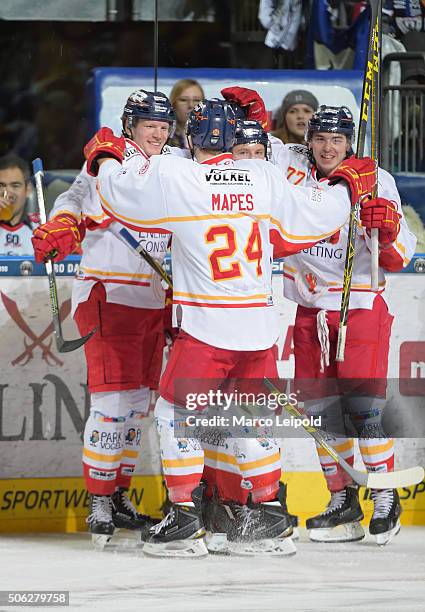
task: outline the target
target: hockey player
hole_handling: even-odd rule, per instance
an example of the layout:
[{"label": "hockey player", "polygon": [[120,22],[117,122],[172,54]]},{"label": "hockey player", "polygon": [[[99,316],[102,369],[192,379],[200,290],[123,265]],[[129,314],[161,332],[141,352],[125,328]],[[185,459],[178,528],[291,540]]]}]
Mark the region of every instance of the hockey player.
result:
[{"label": "hockey player", "polygon": [[[156,156],[147,161],[140,154],[128,162],[125,173],[121,168],[125,144],[124,139],[115,137],[109,129],[103,127],[85,147],[88,171],[95,174],[99,171],[99,192],[105,212],[132,229],[153,228],[173,233],[174,316],[180,319],[181,327],[160,385],[160,398],[155,409],[167,487],[172,506],[168,515],[153,531],[143,550],[149,554],[162,555],[207,554],[202,539],[204,528],[200,511],[201,491],[199,485],[204,465],[204,451],[195,438],[182,439],[174,435],[175,423],[174,406],[186,406],[188,390],[193,390],[193,379],[208,379],[209,388],[228,378],[259,378],[276,374],[276,363],[271,349],[278,335],[278,323],[270,296],[271,252],[270,233],[283,251],[289,254],[334,234],[347,219],[349,204],[345,183],[338,185],[329,193],[316,189],[295,189],[282,181],[279,171],[270,165],[251,160],[234,163],[229,152],[234,142],[235,118],[228,104],[215,100],[202,102],[191,114],[188,129],[197,164],[170,156]],[[239,466],[245,478],[237,477],[230,501],[240,505],[250,497],[250,509],[256,514],[253,521],[241,510],[240,530],[257,538],[274,537],[287,528],[277,495],[280,472],[279,456],[273,448],[269,452],[254,438],[246,438]],[[372,161],[352,159],[339,175],[349,184],[352,201],[370,191],[376,178]],[[243,455],[251,457],[251,461],[244,461]]]},{"label": "hockey player", "polygon": [[[270,160],[272,147],[268,135],[258,122],[245,119],[241,119],[237,121],[236,128],[234,145],[232,148],[232,156],[235,161],[242,159],[255,159]],[[294,529],[293,540],[298,536],[298,516],[288,513],[291,524]],[[286,485],[282,485],[282,505],[287,510],[286,501]],[[273,141],[277,140],[272,137]]]},{"label": "hockey player", "polygon": [[234,160],[253,159],[267,160],[270,156],[270,145],[267,134],[258,122],[246,120],[238,120],[236,125],[235,140],[232,149],[232,156]]},{"label": "hockey player", "polygon": [[31,242],[32,230],[38,220],[37,215],[28,215],[25,209],[27,200],[31,193],[30,170],[26,161],[15,155],[7,155],[0,158],[0,255],[32,255],[33,251]]},{"label": "hockey player", "polygon": [[[69,190],[57,199],[49,221],[35,231],[33,241],[36,260],[41,261],[55,253],[54,260],[58,261],[72,252],[82,243],[83,253],[78,275],[74,283],[72,296],[74,317],[82,336],[96,327],[96,333],[85,346],[91,407],[84,434],[83,465],[84,476],[91,499],[88,528],[100,545],[113,533],[115,527],[142,528],[147,524],[146,518],[138,513],[126,495],[140,450],[142,420],[149,408],[151,388],[156,390],[161,370],[164,341],[163,324],[164,293],[159,278],[137,253],[133,253],[110,230],[111,219],[103,213],[96,190],[96,180],[88,174],[85,165]],[[122,121],[124,156],[124,167],[141,158],[148,163],[151,156],[162,153],[174,125],[174,112],[167,97],[161,93],[138,90],[130,95],[123,110]],[[162,233],[135,231],[133,235],[149,254],[161,261],[168,244],[168,236]]]},{"label": "hockey player", "polygon": [[[406,266],[414,253],[416,240],[405,222],[394,180],[388,172],[379,168],[377,202],[365,202],[361,210],[357,236],[344,363],[335,361],[348,224],[328,239],[284,260],[284,295],[298,304],[294,331],[295,379],[349,379],[356,378],[385,380],[387,375],[389,343],[392,320],[385,299],[385,270],[395,272]],[[355,128],[351,112],[345,107],[322,106],[309,122],[306,137],[309,149],[290,145],[280,149],[277,158],[288,179],[298,185],[324,185],[351,159]],[[320,514],[307,520],[310,539],[317,541],[352,541],[362,539],[365,535],[359,521],[363,518],[357,490],[349,476],[319,447],[319,457],[331,496],[327,509]],[[393,440],[387,439],[379,424],[385,393],[385,386],[368,397],[352,397],[346,407],[359,438],[360,452],[367,471],[389,471],[394,469],[394,453]],[[397,490],[372,490],[374,512],[368,528],[379,544],[386,544],[399,529],[400,504]],[[315,414],[322,414],[329,430],[336,432],[332,445],[352,465],[354,459],[353,440],[343,436],[344,430],[340,423],[340,408],[336,397],[328,395],[317,402],[306,402],[306,409]],[[373,227],[379,230],[379,292],[372,292],[370,282],[370,231]]]}]

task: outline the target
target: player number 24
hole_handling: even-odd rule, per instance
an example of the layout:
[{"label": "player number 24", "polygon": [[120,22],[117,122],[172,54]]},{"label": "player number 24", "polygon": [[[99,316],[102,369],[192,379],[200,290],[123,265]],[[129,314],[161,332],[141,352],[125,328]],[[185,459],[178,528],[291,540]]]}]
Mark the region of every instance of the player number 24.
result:
[{"label": "player number 24", "polygon": [[[222,225],[209,228],[205,235],[205,239],[207,243],[217,243],[218,240],[224,238],[226,246],[217,248],[213,250],[209,257],[212,276],[215,281],[227,280],[237,278],[242,276],[242,271],[238,261],[223,262],[223,260],[233,257],[237,249],[237,242],[236,233],[233,227],[229,225]],[[262,275],[261,261],[262,257],[262,244],[261,235],[257,221],[254,221],[244,250],[245,257],[248,262],[256,262],[256,271],[258,277]]]}]

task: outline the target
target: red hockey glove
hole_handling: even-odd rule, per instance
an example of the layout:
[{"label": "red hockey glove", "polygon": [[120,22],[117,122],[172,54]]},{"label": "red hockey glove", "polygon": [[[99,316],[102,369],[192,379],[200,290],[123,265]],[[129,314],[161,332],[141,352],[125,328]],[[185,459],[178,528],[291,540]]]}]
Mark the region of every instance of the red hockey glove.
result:
[{"label": "red hockey glove", "polygon": [[76,251],[80,246],[85,234],[85,227],[84,222],[78,224],[76,219],[72,215],[66,214],[58,214],[56,217],[44,224],[34,230],[32,240],[36,262],[44,262],[49,258],[55,261],[59,261],[63,259],[68,255]]},{"label": "red hockey glove", "polygon": [[98,160],[102,158],[115,158],[121,163],[123,159],[126,143],[124,137],[116,137],[111,129],[103,126],[86,145],[84,148],[84,154],[87,161],[87,171],[92,176],[97,176],[99,169]]},{"label": "red hockey glove", "polygon": [[354,206],[358,200],[362,197],[370,193],[375,186],[377,181],[376,164],[371,158],[367,157],[359,159],[353,155],[340,164],[329,177],[330,184],[334,184],[336,179],[341,178],[347,182],[351,192],[351,202]]},{"label": "red hockey glove", "polygon": [[397,211],[397,207],[395,203],[384,198],[379,197],[362,202],[360,214],[360,218],[363,226],[369,235],[372,228],[377,228],[379,232],[379,242],[382,244],[389,244],[395,241],[400,230],[400,220],[401,216]]},{"label": "red hockey glove", "polygon": [[246,112],[246,118],[249,120],[254,120],[261,124],[262,128],[266,128],[268,121],[268,116],[262,97],[254,90],[236,86],[222,89],[221,93],[226,100],[233,101],[239,104]]}]

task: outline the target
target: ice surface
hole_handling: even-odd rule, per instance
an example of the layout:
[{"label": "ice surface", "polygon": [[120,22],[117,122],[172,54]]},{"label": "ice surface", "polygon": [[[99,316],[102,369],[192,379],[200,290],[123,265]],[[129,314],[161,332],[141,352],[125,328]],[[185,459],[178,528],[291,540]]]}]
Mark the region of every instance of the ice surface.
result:
[{"label": "ice surface", "polygon": [[[119,612],[224,612],[339,611],[364,610],[407,611],[425,609],[425,527],[405,527],[389,546],[378,548],[368,535],[363,542],[347,544],[317,544],[309,542],[302,529],[297,555],[286,558],[236,558],[212,556],[197,560],[155,559],[144,558],[138,549],[95,552],[86,534],[0,535],[0,588],[4,590],[23,589],[70,590],[70,609],[88,611],[92,609]],[[4,608],[0,606],[0,610],[29,610],[22,607]]]}]

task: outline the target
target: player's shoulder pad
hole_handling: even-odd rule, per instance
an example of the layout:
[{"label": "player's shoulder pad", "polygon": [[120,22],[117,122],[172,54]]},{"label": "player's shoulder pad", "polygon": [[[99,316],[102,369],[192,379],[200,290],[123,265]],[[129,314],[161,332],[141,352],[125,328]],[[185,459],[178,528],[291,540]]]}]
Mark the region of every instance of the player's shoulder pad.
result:
[{"label": "player's shoulder pad", "polygon": [[132,158],[136,156],[140,156],[142,155],[139,149],[135,146],[131,144],[127,141],[126,144],[126,148],[125,148],[123,161],[128,161]]},{"label": "player's shoulder pad", "polygon": [[300,155],[308,159],[308,148],[306,145],[298,144],[287,144],[288,149],[293,153],[296,154]]},{"label": "player's shoulder pad", "polygon": [[378,181],[385,181],[388,183],[394,183],[395,185],[395,180],[392,174],[383,168],[379,166],[378,169]]},{"label": "player's shoulder pad", "polygon": [[182,149],[178,147],[175,147],[165,144],[162,150],[162,154],[165,155],[172,155],[188,159],[191,159],[191,155],[189,150],[187,149]]}]

